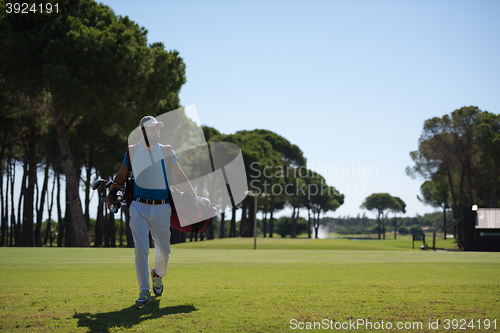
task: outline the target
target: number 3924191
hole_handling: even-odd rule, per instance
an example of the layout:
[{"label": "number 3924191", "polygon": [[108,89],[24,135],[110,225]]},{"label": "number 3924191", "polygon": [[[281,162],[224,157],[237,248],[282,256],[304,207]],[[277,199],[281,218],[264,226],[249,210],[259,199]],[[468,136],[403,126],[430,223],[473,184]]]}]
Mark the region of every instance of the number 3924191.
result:
[{"label": "number 3924191", "polygon": [[47,13],[53,13],[51,12],[59,13],[59,8],[58,3],[53,4],[51,3],[30,4],[26,3],[5,3],[5,9],[7,14],[15,13],[16,14],[24,14]]}]

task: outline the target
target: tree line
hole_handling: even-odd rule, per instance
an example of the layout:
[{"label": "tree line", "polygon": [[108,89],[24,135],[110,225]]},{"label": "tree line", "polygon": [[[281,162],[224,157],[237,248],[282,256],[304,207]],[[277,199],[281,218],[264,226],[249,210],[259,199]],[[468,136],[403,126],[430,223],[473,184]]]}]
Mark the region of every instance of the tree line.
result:
[{"label": "tree line", "polygon": [[[161,114],[180,108],[179,91],[186,81],[185,64],[177,51],[167,50],[162,43],[148,43],[147,30],[126,17],[118,16],[107,6],[88,0],[60,0],[60,15],[8,15],[0,13],[0,37],[2,41],[0,58],[0,246],[37,246],[48,245],[88,247],[92,244],[96,246],[116,246],[117,225],[114,214],[109,213],[105,206],[105,189],[98,189],[99,204],[95,224],[91,224],[90,210],[91,184],[95,178],[112,178],[122,163],[128,135],[137,125],[138,119],[147,114]],[[209,142],[233,142],[241,147],[251,189],[265,192],[270,185],[272,189],[285,188],[290,192],[270,195],[260,200],[256,211],[248,198],[231,210],[231,217],[221,214],[220,237],[253,236],[253,218],[259,210],[265,213],[264,235],[273,235],[275,212],[287,206],[292,207],[291,237],[296,237],[300,208],[307,208],[309,222],[317,231],[321,213],[339,208],[345,197],[327,184],[321,175],[307,171],[307,177],[296,171],[305,169],[306,161],[300,149],[278,134],[265,130],[241,131],[230,135],[221,134],[215,128],[203,127],[205,137]],[[127,246],[132,246],[127,209],[120,214],[119,235],[126,235]],[[283,175],[266,176],[266,166],[282,170]],[[184,241],[187,235],[173,232],[173,241]],[[214,237],[213,227],[206,235],[192,235],[188,237]],[[44,212],[48,212],[47,224],[41,233]],[[16,174],[22,170],[21,184],[15,183]],[[241,221],[236,221],[236,209],[241,209]],[[303,188],[322,190],[306,194]],[[17,201],[13,193],[16,186],[20,193]],[[84,199],[80,198],[80,186],[85,189]],[[38,179],[38,170],[43,170],[43,179]],[[51,225],[53,215],[57,225],[56,230]],[[92,226],[94,239],[88,236]],[[227,234],[225,224],[229,225]]]},{"label": "tree line", "polygon": [[[238,206],[233,207],[231,218],[228,222],[230,226],[228,235],[224,232],[225,213],[221,213],[221,238],[238,236],[247,237],[253,236],[253,221],[258,211],[263,212],[263,236],[273,237],[274,229],[274,214],[287,206],[292,209],[290,236],[295,238],[297,234],[297,223],[301,209],[307,210],[307,220],[310,226],[309,230],[313,228],[317,234],[319,226],[320,214],[329,211],[334,211],[344,203],[344,195],[340,193],[332,186],[328,186],[324,178],[319,174],[306,168],[306,161],[300,148],[281,136],[268,130],[239,131],[234,134],[228,135],[221,134],[211,127],[205,135],[209,142],[230,142],[238,144],[241,148],[250,190],[267,195],[258,199],[258,207],[255,211],[253,197],[247,197]],[[236,212],[237,208],[241,208],[241,223],[236,231]],[[310,230],[308,237],[312,237]]]},{"label": "tree line", "polygon": [[[399,234],[403,235],[413,233],[420,233],[426,230],[430,230],[444,234],[443,223],[443,212],[435,212],[422,215],[417,215],[413,217],[400,217],[390,214],[385,221],[385,226],[386,232]],[[322,217],[321,224],[327,227],[330,231],[338,234],[351,235],[367,235],[378,234],[379,230],[378,225],[378,219],[369,217],[364,213],[356,216]],[[447,215],[447,223],[451,225],[452,219],[451,215]]]}]

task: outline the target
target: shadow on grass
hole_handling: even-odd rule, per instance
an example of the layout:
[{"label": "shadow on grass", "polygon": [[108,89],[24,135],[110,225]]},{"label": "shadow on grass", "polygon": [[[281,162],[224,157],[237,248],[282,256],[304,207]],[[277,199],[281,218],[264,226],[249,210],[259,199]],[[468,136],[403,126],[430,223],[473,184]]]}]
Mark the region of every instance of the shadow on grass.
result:
[{"label": "shadow on grass", "polygon": [[77,313],[72,317],[78,320],[78,327],[88,327],[90,332],[109,332],[111,328],[128,329],[146,320],[155,319],[164,316],[172,314],[188,313],[198,310],[192,305],[181,305],[162,308],[159,307],[160,300],[156,299],[152,299],[151,303],[145,306],[139,306],[135,305],[117,311],[102,313],[90,314],[92,313]]}]

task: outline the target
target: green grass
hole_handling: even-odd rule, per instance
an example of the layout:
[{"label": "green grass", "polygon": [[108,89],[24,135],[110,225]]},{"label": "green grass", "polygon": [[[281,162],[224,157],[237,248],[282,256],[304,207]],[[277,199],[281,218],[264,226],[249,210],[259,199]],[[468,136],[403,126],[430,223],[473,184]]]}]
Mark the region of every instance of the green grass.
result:
[{"label": "green grass", "polygon": [[[500,253],[477,253],[398,250],[396,245],[390,251],[364,250],[353,244],[350,250],[303,249],[311,248],[313,244],[319,248],[350,246],[346,240],[336,243],[318,240],[296,239],[258,240],[258,250],[247,249],[249,244],[253,249],[253,239],[237,239],[246,249],[227,249],[228,240],[210,241],[174,245],[165,282],[165,294],[144,307],[138,308],[132,304],[138,296],[133,249],[0,248],[0,331],[39,332],[107,332],[122,331],[145,332],[201,332],[235,331],[268,332],[299,331],[290,329],[290,320],[295,319],[303,322],[329,320],[341,322],[362,318],[376,322],[418,321],[423,323],[423,332],[438,332],[427,328],[428,320],[441,320],[439,331],[443,331],[443,319],[497,319],[497,330],[500,329]],[[203,247],[199,249],[185,248],[189,245]],[[376,247],[378,241],[365,241]],[[150,254],[151,265],[154,257],[153,249]]]}]

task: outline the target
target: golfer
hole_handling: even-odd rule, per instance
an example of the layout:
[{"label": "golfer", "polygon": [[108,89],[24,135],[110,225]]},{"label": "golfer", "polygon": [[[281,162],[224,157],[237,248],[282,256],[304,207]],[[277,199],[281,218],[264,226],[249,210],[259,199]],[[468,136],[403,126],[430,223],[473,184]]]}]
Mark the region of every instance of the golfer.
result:
[{"label": "golfer", "polygon": [[[167,266],[171,250],[170,235],[170,222],[171,208],[168,202],[168,193],[169,183],[175,182],[187,194],[197,202],[203,205],[209,205],[208,199],[197,197],[188,179],[179,166],[178,159],[173,150],[171,158],[165,154],[166,146],[159,145],[160,129],[165,125],[151,116],[145,116],[140,121],[139,125],[142,131],[142,140],[137,144],[129,147],[130,157],[126,151],[122,166],[114,180],[117,184],[124,184],[132,167],[134,174],[134,200],[130,206],[130,227],[132,232],[135,248],[135,261],[136,273],[139,286],[139,297],[135,303],[139,305],[147,305],[151,300],[149,274],[152,277],[154,296],[162,296],[163,286],[162,278],[167,274]],[[148,259],[149,251],[149,233],[151,233],[155,246],[155,262],[154,267],[150,272]],[[107,206],[111,210],[113,203],[112,189],[120,187],[113,184],[110,189],[110,193],[107,197]],[[168,179],[167,174],[174,179]]]}]

